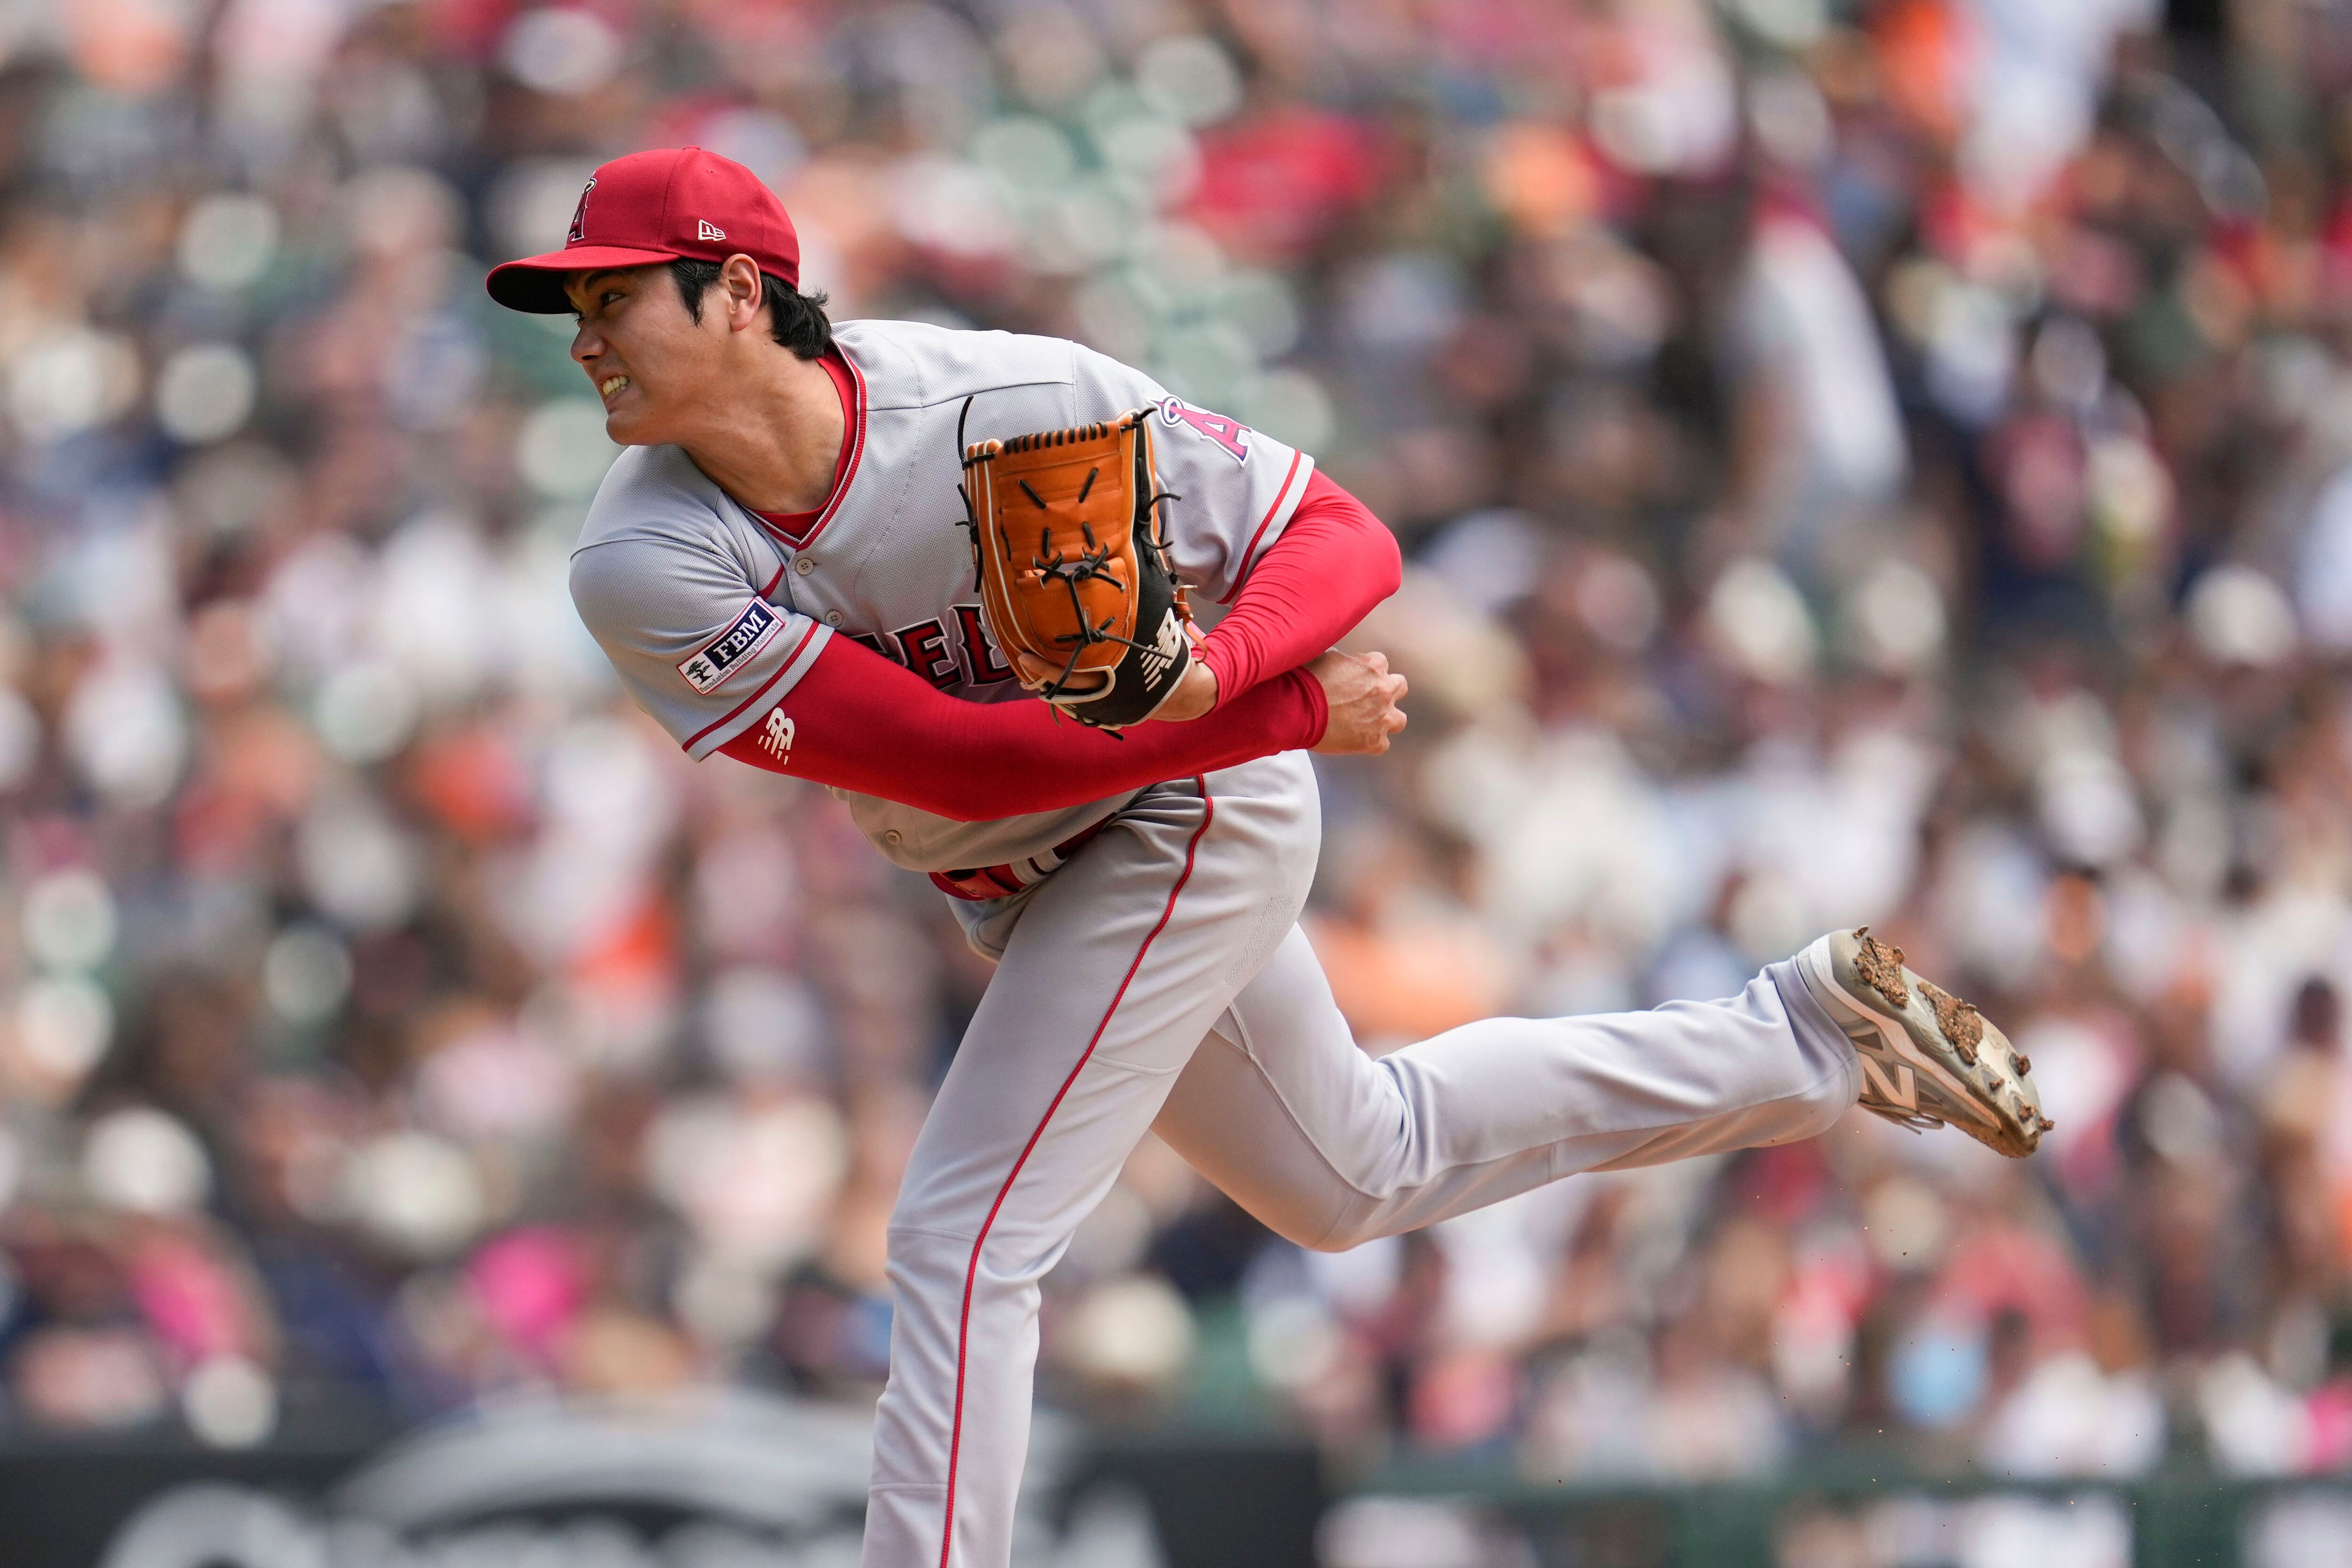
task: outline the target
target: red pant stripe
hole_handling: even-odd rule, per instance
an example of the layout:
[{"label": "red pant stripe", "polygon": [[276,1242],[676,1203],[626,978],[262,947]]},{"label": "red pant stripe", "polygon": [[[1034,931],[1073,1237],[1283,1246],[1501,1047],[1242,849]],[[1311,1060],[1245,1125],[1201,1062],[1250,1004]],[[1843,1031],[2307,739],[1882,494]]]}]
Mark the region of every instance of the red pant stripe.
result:
[{"label": "red pant stripe", "polygon": [[1196,779],[1203,805],[1203,819],[1188,842],[1184,865],[1170,893],[1160,918],[1145,938],[1085,1049],[1052,1100],[1000,1189],[975,1241],[968,1268],[960,1317],[957,1369],[940,1562],[941,1568],[949,1568],[951,1550],[970,1310],[982,1251],[990,1230],[1015,1180],[1072,1085],[1089,1059],[1152,943],[1172,917],[1176,899],[1189,880],[1199,842],[1213,820],[1213,805],[1203,778]]}]

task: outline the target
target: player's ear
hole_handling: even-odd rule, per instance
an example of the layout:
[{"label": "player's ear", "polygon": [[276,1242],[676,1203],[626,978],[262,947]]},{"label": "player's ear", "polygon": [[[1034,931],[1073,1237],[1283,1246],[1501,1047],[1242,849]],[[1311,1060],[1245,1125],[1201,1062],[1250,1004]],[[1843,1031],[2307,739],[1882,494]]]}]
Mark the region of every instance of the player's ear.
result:
[{"label": "player's ear", "polygon": [[721,268],[719,282],[724,297],[729,325],[734,331],[746,331],[754,327],[764,300],[763,282],[756,262],[747,255],[738,253],[728,258]]}]

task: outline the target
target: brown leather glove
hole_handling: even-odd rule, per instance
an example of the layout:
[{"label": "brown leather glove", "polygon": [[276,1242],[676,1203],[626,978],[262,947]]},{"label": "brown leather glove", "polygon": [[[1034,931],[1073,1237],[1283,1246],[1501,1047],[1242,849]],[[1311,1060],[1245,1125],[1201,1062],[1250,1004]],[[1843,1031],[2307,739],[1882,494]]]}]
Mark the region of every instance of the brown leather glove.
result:
[{"label": "brown leather glove", "polygon": [[1108,422],[971,445],[963,454],[963,490],[986,628],[1023,685],[1090,726],[1116,729],[1148,719],[1174,690],[1192,660],[1189,606],[1171,571],[1160,519],[1154,468],[1148,408]]}]

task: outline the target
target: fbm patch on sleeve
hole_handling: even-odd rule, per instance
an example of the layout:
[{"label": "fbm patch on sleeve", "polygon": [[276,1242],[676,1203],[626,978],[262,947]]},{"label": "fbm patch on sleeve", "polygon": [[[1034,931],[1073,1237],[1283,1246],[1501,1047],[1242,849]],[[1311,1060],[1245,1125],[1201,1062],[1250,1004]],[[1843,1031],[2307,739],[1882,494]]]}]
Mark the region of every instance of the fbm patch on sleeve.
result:
[{"label": "fbm patch on sleeve", "polygon": [[755,597],[731,625],[698,651],[677,666],[679,672],[697,692],[707,695],[717,689],[772,640],[782,625],[782,616],[766,602]]}]

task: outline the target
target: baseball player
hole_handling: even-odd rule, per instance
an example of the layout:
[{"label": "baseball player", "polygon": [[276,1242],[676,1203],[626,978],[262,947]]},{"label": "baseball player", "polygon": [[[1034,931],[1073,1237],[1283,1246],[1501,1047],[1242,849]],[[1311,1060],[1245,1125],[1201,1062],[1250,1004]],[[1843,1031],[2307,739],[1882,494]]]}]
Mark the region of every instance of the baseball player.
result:
[{"label": "baseball player", "polygon": [[[1041,1281],[1148,1129],[1281,1236],[1329,1250],[1444,1219],[1563,1176],[1813,1137],[1853,1103],[1917,1127],[1953,1124],[2012,1156],[2029,1153],[2045,1127],[2023,1058],[1972,1008],[1921,980],[1865,931],[1831,933],[1723,1001],[1578,1019],[1489,1019],[1375,1059],[1357,1049],[1297,921],[1318,852],[1318,795],[1305,752],[1380,753],[1402,724],[1403,683],[1380,658],[1327,652],[1401,576],[1392,536],[1300,451],[1170,395],[1142,374],[1069,341],[884,321],[832,323],[799,284],[798,240],[780,202],[738,163],[690,147],[614,160],[589,180],[562,248],[496,268],[488,291],[514,310],[577,314],[573,349],[621,445],[572,557],[573,598],[631,696],[697,760],[718,754],[832,787],[886,858],[932,877],[995,972],[916,1142],[887,1235],[895,1306],[889,1380],[879,1402],[864,1562],[878,1568],[1004,1568],[1028,1430]],[[1067,701],[983,615],[976,531],[1065,505],[1004,479],[1005,514],[977,514],[960,489],[965,449],[1035,449],[1113,430],[1149,436],[1147,514],[1177,584],[1230,610],[1205,639],[1130,639],[1177,672],[1115,731],[1069,721],[1029,688]]]}]

